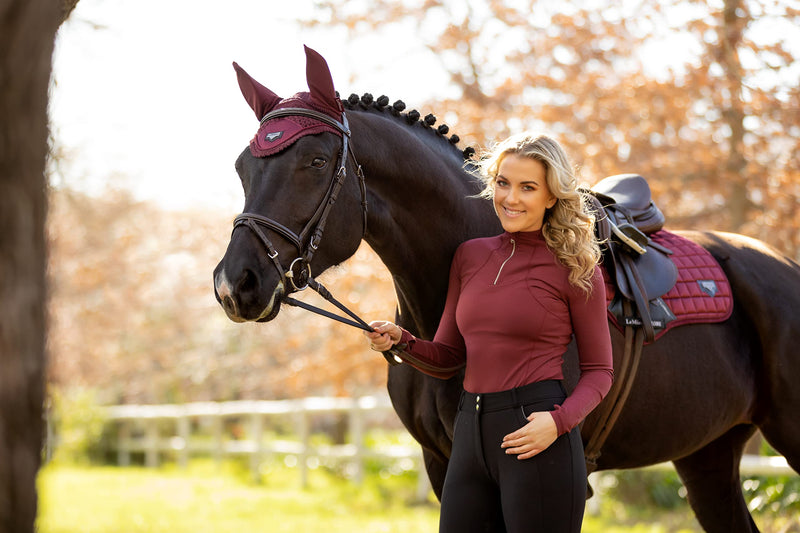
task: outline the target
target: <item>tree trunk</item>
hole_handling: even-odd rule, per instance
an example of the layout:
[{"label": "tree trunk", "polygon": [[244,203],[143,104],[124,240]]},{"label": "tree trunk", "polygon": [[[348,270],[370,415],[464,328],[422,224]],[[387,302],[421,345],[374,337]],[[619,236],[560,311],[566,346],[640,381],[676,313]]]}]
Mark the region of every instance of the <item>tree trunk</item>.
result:
[{"label": "tree trunk", "polygon": [[46,322],[45,317],[45,295],[46,243],[45,239],[46,187],[44,174],[47,151],[47,98],[55,33],[60,23],[76,5],[75,0],[0,0],[0,533],[33,532],[37,509],[36,482],[42,444]]},{"label": "tree trunk", "polygon": [[743,33],[748,21],[743,0],[725,0],[722,14],[723,22],[721,27],[719,56],[721,65],[725,72],[725,87],[728,94],[728,107],[723,109],[723,118],[730,131],[728,157],[725,167],[727,179],[730,185],[729,208],[731,219],[731,229],[736,232],[747,222],[749,210],[753,207],[747,196],[747,182],[745,174],[747,162],[744,155],[745,115],[743,100],[743,69],[737,48],[742,44]]}]

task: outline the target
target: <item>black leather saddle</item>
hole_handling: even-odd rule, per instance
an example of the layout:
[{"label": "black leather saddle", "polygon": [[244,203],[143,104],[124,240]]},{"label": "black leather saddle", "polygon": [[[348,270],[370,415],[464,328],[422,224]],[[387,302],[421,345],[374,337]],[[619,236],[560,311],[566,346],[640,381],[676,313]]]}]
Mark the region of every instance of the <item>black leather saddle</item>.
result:
[{"label": "black leather saddle", "polygon": [[[597,236],[604,246],[604,265],[615,282],[617,293],[609,308],[615,315],[619,324],[643,328],[647,343],[654,340],[656,330],[662,329],[675,317],[660,297],[667,293],[676,283],[678,276],[677,268],[669,256],[673,253],[653,241],[647,236],[662,229],[665,221],[664,215],[652,201],[650,188],[645,179],[638,174],[622,174],[605,178],[586,192],[596,211]],[[633,314],[623,311],[623,298],[633,305]]]}]

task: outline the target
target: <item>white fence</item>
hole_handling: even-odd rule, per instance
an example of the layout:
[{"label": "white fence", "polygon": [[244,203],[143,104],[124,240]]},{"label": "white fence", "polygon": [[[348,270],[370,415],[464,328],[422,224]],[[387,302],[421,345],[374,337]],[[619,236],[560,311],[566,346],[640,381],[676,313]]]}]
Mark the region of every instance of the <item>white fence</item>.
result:
[{"label": "white fence", "polygon": [[[269,456],[280,455],[298,466],[303,486],[307,486],[309,469],[322,460],[346,462],[348,471],[357,482],[363,481],[366,460],[377,459],[396,462],[418,472],[419,481],[417,495],[421,500],[427,497],[430,486],[422,465],[421,448],[417,445],[365,446],[367,424],[371,418],[397,418],[388,396],[369,396],[359,398],[308,398],[295,400],[263,401],[203,402],[169,405],[120,405],[106,408],[106,418],[118,425],[115,447],[118,465],[130,466],[132,453],[143,453],[145,466],[157,466],[164,455],[174,456],[179,465],[185,466],[191,455],[210,455],[218,460],[231,455],[248,455],[254,478],[258,479],[260,464]],[[347,419],[347,443],[332,445],[313,444],[312,419],[317,415],[345,414]],[[271,428],[286,422],[292,427],[292,440],[267,436]],[[223,426],[230,421],[244,423],[244,438],[229,438]],[[204,440],[193,437],[193,430],[202,425],[212,437]]]},{"label": "white fence", "polygon": [[[179,465],[186,465],[191,454],[210,455],[219,460],[228,455],[248,455],[253,476],[258,478],[260,463],[272,454],[282,456],[298,466],[303,486],[308,483],[309,469],[321,461],[344,461],[354,479],[359,482],[363,479],[365,461],[376,458],[391,461],[397,461],[417,470],[419,481],[417,496],[423,501],[431,489],[422,464],[421,450],[418,445],[371,447],[364,445],[368,419],[382,416],[397,420],[388,396],[370,396],[358,398],[308,398],[296,400],[266,401],[205,402],[169,405],[124,405],[108,407],[106,411],[107,418],[119,425],[115,447],[118,463],[123,466],[131,464],[131,454],[142,453],[146,466],[156,466],[164,455],[174,456]],[[312,419],[315,415],[346,414],[348,443],[335,445],[315,445],[312,441]],[[747,455],[741,461],[740,471],[742,475],[797,475],[789,466],[785,458]],[[293,427],[294,441],[264,436],[274,424],[269,425],[270,419],[282,419]],[[232,420],[245,422],[244,438],[226,439],[224,424]],[[211,438],[204,440],[191,437],[195,426],[203,426],[210,430]],[[668,470],[674,468],[670,462],[646,467],[658,470]],[[596,472],[593,476],[609,474]]]}]

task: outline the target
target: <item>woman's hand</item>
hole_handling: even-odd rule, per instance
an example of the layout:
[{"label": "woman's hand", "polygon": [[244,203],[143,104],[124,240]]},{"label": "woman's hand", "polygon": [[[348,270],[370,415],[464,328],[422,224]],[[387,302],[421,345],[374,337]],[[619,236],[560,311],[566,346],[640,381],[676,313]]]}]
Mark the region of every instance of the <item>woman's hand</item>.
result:
[{"label": "woman's hand", "polygon": [[529,422],[518,430],[505,436],[500,448],[506,449],[506,454],[517,454],[520,461],[534,456],[548,448],[557,438],[557,428],[554,419],[549,411],[531,413],[527,418]]},{"label": "woman's hand", "polygon": [[364,331],[364,335],[368,338],[372,350],[383,352],[389,350],[393,345],[398,343],[401,339],[402,331],[400,327],[389,321],[374,321],[369,324],[374,331],[370,332]]}]

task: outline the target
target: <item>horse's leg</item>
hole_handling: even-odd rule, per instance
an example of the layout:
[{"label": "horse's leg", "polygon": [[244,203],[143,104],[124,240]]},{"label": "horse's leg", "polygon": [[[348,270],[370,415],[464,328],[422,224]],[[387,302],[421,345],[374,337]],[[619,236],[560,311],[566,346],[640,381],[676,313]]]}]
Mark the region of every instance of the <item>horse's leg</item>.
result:
[{"label": "horse's leg", "polygon": [[439,454],[431,452],[423,447],[423,458],[426,471],[435,495],[440,502],[447,468],[447,462],[442,461]]},{"label": "horse's leg", "polygon": [[673,462],[687,490],[689,502],[701,526],[709,533],[754,533],[759,531],[750,514],[743,496],[739,472],[739,467],[745,444],[755,431],[755,427],[750,425],[737,425],[714,441],[688,456]]},{"label": "horse's leg", "polygon": [[767,419],[759,424],[759,428],[767,441],[776,451],[785,457],[791,468],[800,474],[800,419],[795,411],[792,413],[785,412],[789,409],[780,410],[776,408],[776,413],[771,413]]},{"label": "horse's leg", "polygon": [[391,400],[398,416],[410,433],[422,447],[424,463],[434,492],[440,500],[452,442],[453,422],[458,405],[461,388],[460,381],[456,379],[442,380],[426,376],[407,364],[389,367],[387,384]]},{"label": "horse's leg", "polygon": [[787,461],[796,472],[800,473],[800,418],[797,413],[800,408],[800,389],[797,385],[797,377],[800,373],[800,356],[795,349],[800,338],[800,321],[796,320],[796,313],[786,313],[790,317],[783,320],[768,318],[773,325],[772,333],[765,336],[763,343],[764,362],[762,371],[763,381],[758,387],[758,399],[755,407],[754,421],[758,426],[765,438]]}]

